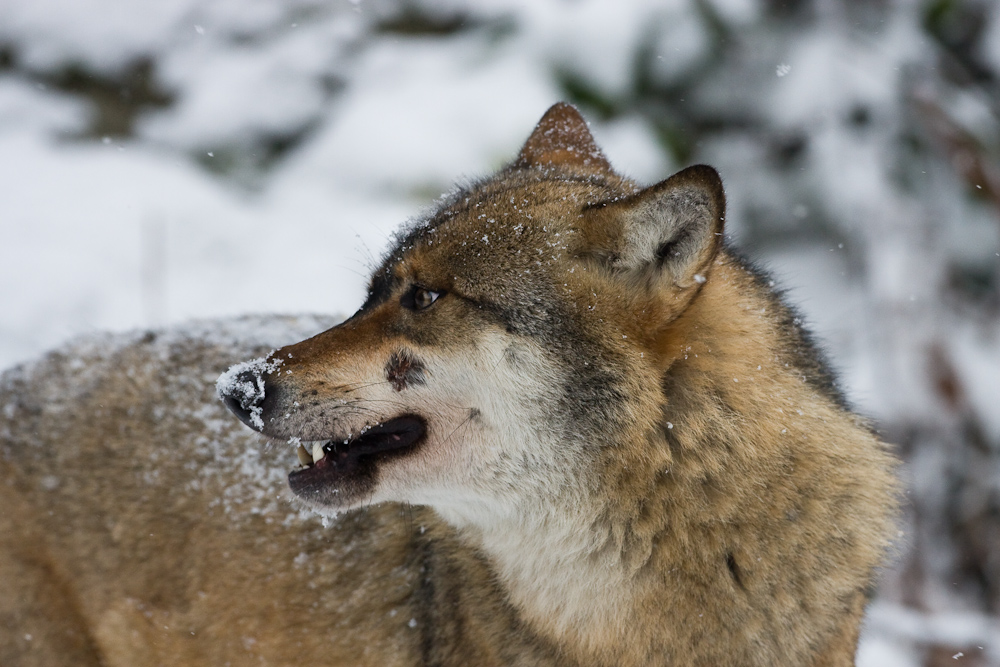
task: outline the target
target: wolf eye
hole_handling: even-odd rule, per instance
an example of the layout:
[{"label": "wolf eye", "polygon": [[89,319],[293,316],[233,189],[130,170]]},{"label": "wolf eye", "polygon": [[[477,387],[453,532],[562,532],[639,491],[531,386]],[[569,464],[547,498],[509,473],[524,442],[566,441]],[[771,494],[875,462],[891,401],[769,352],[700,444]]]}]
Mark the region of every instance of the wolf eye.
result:
[{"label": "wolf eye", "polygon": [[412,310],[424,310],[433,304],[443,293],[439,291],[433,291],[419,286],[415,286],[401,297],[401,305]]},{"label": "wolf eye", "polygon": [[419,288],[414,291],[414,305],[416,309],[425,309],[434,303],[440,297],[440,292],[437,292],[421,288]]}]

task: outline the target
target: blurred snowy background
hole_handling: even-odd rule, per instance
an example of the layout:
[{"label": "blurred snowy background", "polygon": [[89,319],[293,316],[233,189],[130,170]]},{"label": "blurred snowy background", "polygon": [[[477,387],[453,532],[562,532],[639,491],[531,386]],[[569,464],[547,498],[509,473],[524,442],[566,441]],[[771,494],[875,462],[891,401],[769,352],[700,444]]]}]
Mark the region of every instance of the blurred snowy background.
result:
[{"label": "blurred snowy background", "polygon": [[723,173],[731,206],[727,222],[734,242],[773,270],[825,343],[854,405],[872,417],[905,458],[909,505],[896,560],[877,592],[858,657],[862,666],[1000,665],[1000,4],[980,0],[478,0],[0,0],[0,369],[32,357],[74,335],[101,329],[121,330],[251,312],[353,312],[362,299],[366,274],[396,225],[424,209],[459,177],[485,175],[511,159],[547,106],[563,98],[581,107],[613,165],[651,183],[690,163],[709,162]]}]

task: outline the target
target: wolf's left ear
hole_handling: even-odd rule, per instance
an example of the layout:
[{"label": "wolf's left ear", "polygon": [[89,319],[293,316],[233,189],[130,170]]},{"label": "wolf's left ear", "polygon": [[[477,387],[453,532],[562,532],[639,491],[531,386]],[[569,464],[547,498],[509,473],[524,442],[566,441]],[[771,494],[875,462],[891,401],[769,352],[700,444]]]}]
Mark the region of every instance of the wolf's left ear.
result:
[{"label": "wolf's left ear", "polygon": [[724,227],[725,197],[721,180],[714,168],[704,165],[696,165],[683,170],[663,181],[626,198],[590,209],[584,214],[588,219],[586,226],[587,245],[594,254],[603,255],[612,267],[652,279],[655,283],[685,289],[704,282],[704,275],[720,246]]}]

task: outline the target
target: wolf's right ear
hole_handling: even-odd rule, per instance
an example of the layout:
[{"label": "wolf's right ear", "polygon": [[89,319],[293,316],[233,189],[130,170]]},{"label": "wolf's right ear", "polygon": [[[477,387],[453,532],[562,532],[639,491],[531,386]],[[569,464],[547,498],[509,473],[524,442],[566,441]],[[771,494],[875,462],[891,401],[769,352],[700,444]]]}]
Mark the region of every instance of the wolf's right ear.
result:
[{"label": "wolf's right ear", "polygon": [[721,179],[714,168],[704,165],[696,165],[683,170],[663,181],[622,199],[595,207],[586,212],[585,236],[590,254],[602,257],[613,268],[660,286],[684,290],[705,282],[707,271],[721,244],[725,211],[725,198]]}]

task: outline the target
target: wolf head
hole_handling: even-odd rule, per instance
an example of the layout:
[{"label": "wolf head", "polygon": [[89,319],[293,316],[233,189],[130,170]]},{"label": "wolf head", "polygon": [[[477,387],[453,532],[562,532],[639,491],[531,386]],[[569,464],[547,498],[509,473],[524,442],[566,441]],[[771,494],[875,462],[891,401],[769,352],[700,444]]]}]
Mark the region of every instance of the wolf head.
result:
[{"label": "wolf head", "polygon": [[646,189],[614,173],[575,108],[558,103],[545,114],[513,163],[492,177],[455,192],[428,218],[404,230],[372,276],[367,300],[349,320],[319,335],[233,369],[220,380],[218,391],[230,409],[246,424],[272,438],[299,443],[302,467],[288,476],[294,494],[321,511],[338,511],[374,502],[397,501],[432,505],[456,523],[487,521],[543,505],[554,494],[571,495],[592,485],[600,459],[643,455],[627,444],[643,441],[663,423],[661,378],[673,360],[664,343],[670,328],[709,279],[722,236],[725,197],[719,177],[711,167],[694,166]]}]

